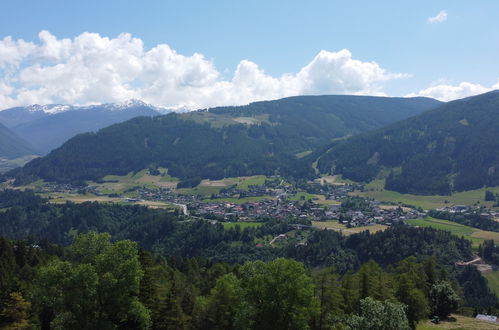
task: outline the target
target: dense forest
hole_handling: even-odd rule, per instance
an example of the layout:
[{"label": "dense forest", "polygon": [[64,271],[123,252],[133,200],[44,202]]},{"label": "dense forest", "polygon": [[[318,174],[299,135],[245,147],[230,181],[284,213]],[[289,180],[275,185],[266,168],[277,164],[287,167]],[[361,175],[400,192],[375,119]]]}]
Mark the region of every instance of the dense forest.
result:
[{"label": "dense forest", "polygon": [[[268,262],[252,261],[241,264],[220,263],[198,258],[165,258],[146,252],[130,240],[110,241],[110,234],[89,233],[76,235],[73,242],[67,249],[45,241],[37,242],[23,240],[11,241],[0,237],[0,293],[0,326],[12,329],[286,329],[414,329],[418,321],[433,316],[444,318],[452,312],[462,311],[468,289],[472,288],[479,302],[475,304],[474,311],[493,311],[498,299],[486,289],[486,283],[475,268],[468,266],[452,277],[431,257],[419,262],[413,257],[402,260],[394,267],[384,269],[374,261],[365,262],[358,270],[341,276],[331,267],[308,269],[301,263],[290,259],[278,258]],[[486,291],[477,293],[477,287]]]},{"label": "dense forest", "polygon": [[499,159],[499,143],[497,139],[499,132],[499,113],[497,109],[499,105],[499,93],[495,91],[447,103],[433,110],[375,131],[359,135],[331,145],[318,161],[318,168],[324,173],[341,173],[344,177],[359,181],[370,181],[382,172],[386,177],[386,189],[393,190],[404,193],[449,195],[452,191],[460,191],[499,185],[499,170],[497,166]]},{"label": "dense forest", "polygon": [[296,156],[297,153],[312,150],[328,144],[335,139],[377,128],[435,107],[440,103],[434,100],[425,98],[394,98],[347,96],[309,96],[289,98],[281,100],[255,103],[241,107],[219,108],[182,114],[172,114],[151,118],[141,117],[108,127],[97,132],[78,135],[45,157],[32,161],[23,168],[10,173],[20,184],[39,178],[51,181],[78,183],[87,180],[96,180],[107,174],[124,174],[153,166],[161,166],[169,169],[169,174],[184,180],[196,178],[220,179],[226,177],[260,174],[272,175],[277,174],[306,178],[314,175],[311,164]]},{"label": "dense forest", "polygon": [[276,245],[258,244],[269,237],[295,230],[291,224],[298,220],[267,220],[258,227],[224,229],[220,223],[214,224],[204,220],[194,220],[174,212],[137,206],[90,203],[51,204],[29,191],[5,190],[0,193],[0,236],[7,237],[0,240],[0,293],[0,324],[13,328],[74,329],[138,329],[381,329],[413,329],[418,321],[435,315],[444,317],[455,310],[470,315],[477,312],[494,312],[498,306],[497,297],[488,289],[486,281],[474,267],[455,267],[455,261],[472,259],[471,242],[441,230],[396,226],[374,234],[367,232],[346,236],[334,231],[314,230],[298,230],[297,234],[308,235],[307,244],[299,244],[291,240]]}]

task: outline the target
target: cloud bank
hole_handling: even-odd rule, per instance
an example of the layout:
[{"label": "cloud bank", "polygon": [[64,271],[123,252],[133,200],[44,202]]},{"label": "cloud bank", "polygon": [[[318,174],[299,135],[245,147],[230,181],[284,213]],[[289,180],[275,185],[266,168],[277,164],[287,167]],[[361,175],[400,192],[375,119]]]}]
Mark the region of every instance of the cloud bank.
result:
[{"label": "cloud bank", "polygon": [[23,105],[60,103],[82,105],[124,101],[133,98],[164,107],[194,109],[222,105],[246,104],[253,101],[272,99],[295,95],[314,94],[337,94],[382,95],[384,82],[409,76],[405,74],[388,72],[375,62],[366,62],[355,59],[347,49],[334,52],[323,50],[297,72],[275,77],[269,75],[255,63],[247,59],[241,60],[230,79],[224,79],[212,61],[198,53],[188,56],[180,54],[166,44],[160,44],[150,49],[145,49],[142,40],[125,33],[115,38],[104,37],[96,33],[85,32],[71,39],[59,39],[47,31],[40,31],[38,42],[28,42],[7,37],[0,39],[0,109]]},{"label": "cloud bank", "polygon": [[445,84],[441,84],[435,85],[425,89],[419,91],[419,92],[406,95],[406,97],[411,97],[420,96],[429,97],[437,99],[441,101],[449,101],[466,97],[484,93],[495,89],[499,89],[499,79],[496,84],[490,87],[486,87],[482,85],[478,84],[474,84],[469,82],[462,82],[457,85]]},{"label": "cloud bank", "polygon": [[442,10],[436,15],[427,19],[427,22],[434,24],[435,23],[441,23],[447,20],[448,16],[446,10]]}]

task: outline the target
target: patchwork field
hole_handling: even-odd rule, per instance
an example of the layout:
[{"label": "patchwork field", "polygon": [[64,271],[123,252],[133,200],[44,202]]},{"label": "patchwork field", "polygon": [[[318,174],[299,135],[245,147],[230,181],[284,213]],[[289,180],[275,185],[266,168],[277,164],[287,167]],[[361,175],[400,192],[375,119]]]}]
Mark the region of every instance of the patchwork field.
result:
[{"label": "patchwork field", "polygon": [[178,181],[178,179],[168,175],[168,170],[164,168],[159,168],[160,175],[150,175],[148,170],[145,169],[136,173],[131,172],[124,176],[110,175],[105,176],[100,183],[90,182],[88,183],[95,186],[104,194],[122,194],[128,189],[135,187],[162,188],[175,188]]},{"label": "patchwork field", "polygon": [[103,196],[87,195],[72,195],[58,194],[48,199],[50,203],[59,204],[63,204],[68,201],[76,203],[92,202],[109,203],[116,203],[128,205],[141,205],[146,206],[152,208],[173,209],[180,208],[172,203],[153,201],[147,201],[129,202],[120,198],[116,197]]},{"label": "patchwork field", "polygon": [[370,226],[365,226],[348,228],[344,225],[339,223],[338,221],[333,220],[331,221],[312,221],[312,225],[317,228],[322,229],[328,229],[338,231],[345,235],[349,235],[357,233],[368,230],[369,232],[373,233],[378,231],[382,231],[388,228],[388,226],[379,224]]},{"label": "patchwork field", "polygon": [[376,180],[366,185],[367,192],[354,192],[353,195],[356,195],[373,198],[380,201],[393,202],[401,203],[421,207],[424,209],[432,209],[445,206],[458,205],[472,205],[478,203],[491,207],[493,202],[484,202],[485,191],[489,190],[495,193],[499,193],[499,187],[487,188],[455,193],[450,196],[443,196],[437,195],[429,196],[406,194],[402,194],[397,192],[384,189],[384,180]]},{"label": "patchwork field", "polygon": [[455,235],[464,237],[473,242],[473,248],[477,248],[479,244],[483,243],[483,241],[488,239],[492,239],[499,244],[499,233],[496,232],[486,231],[452,222],[447,220],[438,219],[427,217],[423,219],[416,219],[406,220],[407,223],[414,226],[425,227],[431,227],[436,229],[440,229],[448,231]]},{"label": "patchwork field", "polygon": [[236,185],[237,189],[248,190],[250,185],[261,185],[265,183],[266,177],[267,176],[260,175],[256,176],[251,176],[241,177],[227,178],[220,180],[204,180],[197,186],[193,188],[187,188],[177,189],[178,193],[184,194],[195,195],[200,195],[204,196],[209,197],[213,194],[218,194],[222,189],[230,187]]}]

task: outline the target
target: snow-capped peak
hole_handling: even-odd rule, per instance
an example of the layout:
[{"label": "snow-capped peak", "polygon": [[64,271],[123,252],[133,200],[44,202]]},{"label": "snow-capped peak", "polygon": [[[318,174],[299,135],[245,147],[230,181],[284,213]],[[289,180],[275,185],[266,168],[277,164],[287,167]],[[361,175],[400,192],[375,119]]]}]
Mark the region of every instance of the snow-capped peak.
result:
[{"label": "snow-capped peak", "polygon": [[161,113],[167,113],[173,110],[164,107],[160,107],[149,104],[137,99],[131,99],[126,101],[117,103],[110,103],[100,104],[81,106],[77,106],[57,104],[40,105],[36,104],[25,107],[29,112],[43,112],[47,114],[54,114],[63,112],[71,110],[80,110],[103,109],[113,111],[123,111],[132,108],[136,108],[141,107],[153,109]]},{"label": "snow-capped peak", "polygon": [[53,114],[62,112],[70,110],[73,107],[69,105],[53,104],[45,105],[41,105],[35,104],[33,105],[27,106],[26,109],[31,112],[37,112],[41,111],[49,114]]}]

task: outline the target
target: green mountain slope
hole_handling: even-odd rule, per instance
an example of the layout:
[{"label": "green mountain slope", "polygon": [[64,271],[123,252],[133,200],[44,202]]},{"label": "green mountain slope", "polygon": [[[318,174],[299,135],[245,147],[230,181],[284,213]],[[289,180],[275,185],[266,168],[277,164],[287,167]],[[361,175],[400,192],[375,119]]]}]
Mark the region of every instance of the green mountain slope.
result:
[{"label": "green mountain slope", "polygon": [[319,158],[318,167],[324,173],[341,173],[347,178],[360,181],[369,181],[381,173],[387,175],[386,188],[404,193],[429,194],[447,194],[453,191],[463,191],[482,187],[499,185],[499,92],[495,91],[481,95],[447,103],[431,111],[372,132],[359,135],[332,145],[326,153]]},{"label": "green mountain slope", "polygon": [[425,98],[394,98],[347,96],[308,96],[256,103],[240,107],[226,107],[184,114],[172,114],[151,118],[141,117],[108,127],[97,132],[78,135],[45,157],[35,160],[13,173],[21,182],[38,177],[48,180],[70,182],[99,178],[107,174],[124,174],[151,166],[162,166],[169,168],[169,174],[183,179],[202,178],[216,179],[233,176],[276,173],[306,177],[313,175],[311,167],[306,165],[305,160],[295,157],[297,153],[322,147],[335,139],[377,128],[400,119],[406,118],[437,106],[440,102]]},{"label": "green mountain slope", "polygon": [[2,124],[0,122],[0,158],[6,158],[11,159],[27,155],[32,155],[38,153],[29,144],[7,128]]}]

